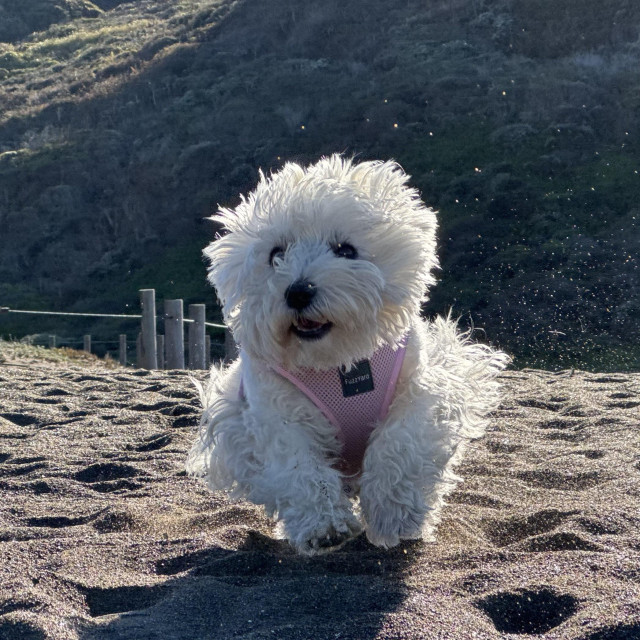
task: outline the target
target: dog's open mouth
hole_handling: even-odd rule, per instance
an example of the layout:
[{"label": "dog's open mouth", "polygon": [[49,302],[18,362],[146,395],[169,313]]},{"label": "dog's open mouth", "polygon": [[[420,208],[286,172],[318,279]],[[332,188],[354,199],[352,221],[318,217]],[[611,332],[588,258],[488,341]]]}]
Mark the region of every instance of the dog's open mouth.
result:
[{"label": "dog's open mouth", "polygon": [[295,335],[303,339],[312,340],[316,340],[321,338],[329,332],[332,326],[332,322],[326,322],[324,323],[304,318],[296,318],[291,326],[291,329]]}]

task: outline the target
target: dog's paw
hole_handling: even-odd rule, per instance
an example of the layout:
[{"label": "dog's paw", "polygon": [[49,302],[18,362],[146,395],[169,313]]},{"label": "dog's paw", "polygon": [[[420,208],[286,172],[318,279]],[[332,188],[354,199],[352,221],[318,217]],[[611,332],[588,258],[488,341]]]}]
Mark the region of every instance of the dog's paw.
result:
[{"label": "dog's paw", "polygon": [[331,527],[326,533],[318,537],[314,537],[308,540],[304,544],[304,548],[303,552],[307,555],[317,555],[334,551],[340,548],[350,539],[355,535],[351,530],[347,531],[338,531]]},{"label": "dog's paw", "polygon": [[397,509],[398,512],[394,518],[384,518],[371,522],[367,523],[366,531],[367,539],[376,546],[386,548],[390,548],[398,545],[402,540],[418,539],[422,537],[425,515],[413,512],[407,509]]},{"label": "dog's paw", "polygon": [[362,526],[358,520],[351,512],[340,518],[335,518],[329,523],[320,523],[311,530],[297,532],[297,535],[292,535],[292,527],[288,527],[289,540],[299,553],[306,555],[317,555],[329,553],[342,547],[347,541],[356,536],[362,531]]},{"label": "dog's paw", "polygon": [[407,496],[407,503],[400,503],[391,499],[368,499],[365,492],[361,497],[361,503],[366,524],[366,534],[369,541],[374,545],[385,548],[390,548],[398,545],[401,540],[418,539],[422,537],[428,509],[418,491],[412,496]]}]

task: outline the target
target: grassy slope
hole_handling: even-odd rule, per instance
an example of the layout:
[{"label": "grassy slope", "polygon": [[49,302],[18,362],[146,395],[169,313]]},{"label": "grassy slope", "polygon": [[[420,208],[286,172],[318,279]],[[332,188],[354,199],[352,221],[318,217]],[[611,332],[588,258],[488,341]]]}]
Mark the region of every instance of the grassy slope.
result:
[{"label": "grassy slope", "polygon": [[[620,0],[613,27],[597,4],[589,21],[567,0],[560,11],[546,0],[502,2],[389,3],[377,1],[310,5],[299,0],[184,0],[125,3],[113,10],[54,26],[19,43],[0,45],[0,224],[9,232],[0,238],[0,304],[116,312],[136,304],[136,288],[154,286],[161,296],[211,301],[199,252],[214,232],[203,220],[219,203],[230,204],[256,180],[256,167],[275,168],[285,159],[313,160],[323,153],[343,151],[366,157],[396,157],[411,174],[427,202],[440,209],[443,271],[427,312],[471,313],[472,320],[527,364],[604,368],[639,367],[638,199],[640,192],[638,133],[637,35],[628,29],[639,11]],[[4,317],[0,332],[16,334],[54,329],[41,320],[19,325]],[[85,333],[86,326],[69,325],[68,332]],[[566,29],[578,29],[569,46]]]}]

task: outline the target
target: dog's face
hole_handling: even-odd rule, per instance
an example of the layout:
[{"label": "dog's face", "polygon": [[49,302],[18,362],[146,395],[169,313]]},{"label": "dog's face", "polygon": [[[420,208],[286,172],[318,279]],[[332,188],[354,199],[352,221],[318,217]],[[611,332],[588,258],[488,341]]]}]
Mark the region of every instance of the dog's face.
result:
[{"label": "dog's face", "polygon": [[356,164],[335,155],[305,169],[290,163],[271,177],[262,177],[256,189],[234,210],[223,210],[212,219],[222,222],[228,232],[204,250],[211,263],[208,279],[216,286],[227,321],[241,347],[251,356],[290,368],[307,367],[322,369],[351,364],[370,355],[381,343],[398,343],[419,310],[437,260],[435,254],[436,215],[419,200],[417,193],[406,185],[407,177],[395,163],[367,162]]}]

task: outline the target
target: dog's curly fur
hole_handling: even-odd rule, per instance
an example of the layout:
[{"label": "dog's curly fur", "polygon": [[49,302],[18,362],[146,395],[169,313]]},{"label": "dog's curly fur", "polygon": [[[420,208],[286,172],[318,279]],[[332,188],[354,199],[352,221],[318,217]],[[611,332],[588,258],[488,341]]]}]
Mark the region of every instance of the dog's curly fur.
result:
[{"label": "dog's curly fur", "polygon": [[[227,322],[242,349],[239,359],[228,367],[213,367],[208,385],[200,391],[205,409],[199,435],[186,464],[191,473],[205,476],[210,487],[259,504],[279,520],[290,543],[301,553],[314,554],[335,548],[364,528],[371,543],[390,548],[403,539],[421,537],[433,527],[444,496],[457,479],[452,470],[468,439],[483,434],[486,414],[496,405],[499,390],[494,376],[507,364],[507,356],[460,335],[450,318],[424,322],[419,315],[427,288],[434,283],[436,216],[407,184],[408,176],[394,162],[361,162],[332,155],[305,169],[291,162],[273,176],[262,176],[256,189],[233,210],[223,209],[216,218],[228,231],[204,251],[211,263],[208,279],[216,286]],[[349,367],[386,344],[396,347],[405,337],[408,345],[390,410],[370,435],[359,477],[350,481],[351,497],[344,490],[344,478],[336,462],[342,450],[335,428],[302,392],[273,369],[277,365],[287,369]],[[300,310],[286,301],[290,285],[312,281],[315,293],[312,301]]]}]

